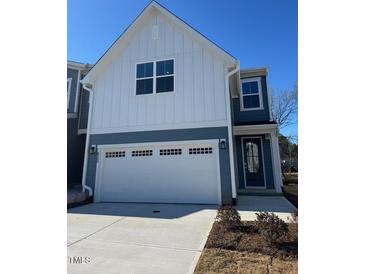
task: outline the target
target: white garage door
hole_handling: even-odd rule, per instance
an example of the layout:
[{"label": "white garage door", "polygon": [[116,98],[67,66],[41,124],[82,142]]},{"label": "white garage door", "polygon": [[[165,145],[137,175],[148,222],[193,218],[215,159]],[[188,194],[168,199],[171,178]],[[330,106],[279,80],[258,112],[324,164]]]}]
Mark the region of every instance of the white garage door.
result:
[{"label": "white garage door", "polygon": [[152,143],[148,144],[116,145],[99,146],[99,156],[96,186],[95,201],[110,202],[140,202],[163,203],[188,203],[211,204],[220,204],[220,185],[218,140],[204,142]]}]

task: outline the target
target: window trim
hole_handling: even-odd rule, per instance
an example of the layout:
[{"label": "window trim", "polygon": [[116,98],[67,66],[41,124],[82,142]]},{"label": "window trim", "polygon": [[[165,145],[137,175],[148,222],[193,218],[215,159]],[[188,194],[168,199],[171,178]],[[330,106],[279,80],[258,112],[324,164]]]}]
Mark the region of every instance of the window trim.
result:
[{"label": "window trim", "polygon": [[[261,77],[255,77],[253,78],[246,78],[240,79],[240,111],[247,111],[262,110],[264,109],[263,104],[263,99],[261,81]],[[244,95],[243,93],[242,84],[249,82],[258,82],[258,94],[254,94]],[[259,107],[251,108],[244,108],[244,104],[243,103],[244,97],[252,96],[255,95],[259,95],[259,101],[260,105]]]},{"label": "window trim", "polygon": [[[150,61],[137,62],[135,65],[135,79],[134,84],[135,96],[149,96],[159,94],[170,94],[175,92],[176,74],[175,58],[164,58],[166,59],[148,60]],[[166,77],[170,77],[168,76],[172,76],[174,77],[173,82],[173,91],[163,92],[156,92],[157,84],[157,78]],[[157,62],[164,61],[170,61],[168,60],[173,60],[173,68],[174,72],[173,74],[163,75],[157,76]],[[153,88],[152,93],[144,94],[137,94],[137,80],[143,80],[150,79],[152,78],[153,80]],[[153,63],[153,77],[137,78],[137,65],[141,64],[145,64],[148,63]]]},{"label": "window trim", "polygon": [[68,87],[67,90],[67,109],[69,109],[70,99],[71,94],[72,78],[67,78]]}]

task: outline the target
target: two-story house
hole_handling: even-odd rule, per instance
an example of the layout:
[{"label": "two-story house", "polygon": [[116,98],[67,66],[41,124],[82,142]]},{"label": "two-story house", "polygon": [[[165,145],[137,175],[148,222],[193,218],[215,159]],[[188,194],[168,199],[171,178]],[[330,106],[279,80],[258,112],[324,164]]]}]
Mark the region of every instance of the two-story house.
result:
[{"label": "two-story house", "polygon": [[268,72],[265,68],[241,70],[238,60],[156,2],[151,2],[128,28],[113,44],[81,80],[85,93],[90,94],[90,104],[85,142],[86,146],[82,182],[84,190],[93,196],[94,202],[141,202],[164,203],[229,204],[235,203],[237,195],[248,193],[280,193],[282,184],[277,134],[279,129],[271,116],[270,94],[267,83]]}]

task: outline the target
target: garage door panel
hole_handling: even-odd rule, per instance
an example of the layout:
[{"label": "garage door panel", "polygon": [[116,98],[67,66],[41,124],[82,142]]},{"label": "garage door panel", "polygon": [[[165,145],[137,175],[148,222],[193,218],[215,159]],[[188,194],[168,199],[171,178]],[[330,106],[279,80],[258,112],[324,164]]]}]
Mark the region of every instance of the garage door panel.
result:
[{"label": "garage door panel", "polygon": [[102,167],[99,185],[98,200],[108,202],[136,202],[177,203],[198,203],[215,204],[219,203],[219,179],[217,168],[219,168],[217,159],[218,155],[217,146],[202,143],[193,145],[189,144],[179,144],[139,146],[122,148],[118,148],[120,152],[113,157],[106,157],[107,153],[110,156],[112,151],[118,151],[117,149],[110,149],[102,150]]}]

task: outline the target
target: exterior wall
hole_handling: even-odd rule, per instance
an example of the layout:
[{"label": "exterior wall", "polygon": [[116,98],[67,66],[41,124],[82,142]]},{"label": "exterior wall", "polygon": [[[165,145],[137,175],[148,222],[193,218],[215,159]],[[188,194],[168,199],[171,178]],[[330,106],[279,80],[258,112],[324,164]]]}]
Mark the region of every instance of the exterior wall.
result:
[{"label": "exterior wall", "polygon": [[80,94],[80,101],[79,114],[79,118],[78,129],[81,130],[86,130],[87,128],[88,119],[89,97],[89,92],[82,90]]},{"label": "exterior wall", "polygon": [[[228,131],[227,127],[217,127],[213,128],[185,129],[163,131],[135,132],[127,133],[102,134],[92,135],[90,137],[90,145],[113,144],[123,144],[134,143],[155,142],[182,141],[194,140],[217,139],[225,138],[228,141]],[[230,177],[229,152],[227,143],[227,149],[219,149],[221,183],[222,203],[225,204],[232,204],[232,193]],[[90,154],[89,158],[87,174],[87,184],[94,189],[95,183],[96,168],[97,158],[97,154]]]},{"label": "exterior wall", "polygon": [[69,104],[67,109],[67,113],[75,113],[75,108],[77,92],[78,84],[78,75],[79,71],[75,69],[67,68],[67,78],[72,78],[70,95]]},{"label": "exterior wall", "polygon": [[[263,163],[264,161],[265,175],[266,185],[267,189],[275,189],[274,177],[273,170],[271,152],[271,147],[270,140],[266,140],[265,135],[255,135],[251,137],[254,137],[259,136],[262,138],[263,152],[264,158]],[[241,136],[235,136],[236,146],[237,165],[238,175],[239,180],[238,189],[245,189],[243,164],[242,146],[241,137],[249,137],[249,135],[243,135]]]},{"label": "exterior wall", "polygon": [[[240,125],[249,123],[269,121],[270,120],[269,105],[267,86],[266,78],[265,76],[261,76],[261,81],[263,101],[263,105],[264,109],[263,110],[259,110],[241,111],[240,98],[233,98],[234,125]],[[251,77],[246,77],[249,78],[253,78]],[[240,79],[244,79],[246,78],[242,78]]]},{"label": "exterior wall", "polygon": [[77,185],[81,185],[82,179],[82,172],[84,155],[85,143],[85,135],[78,135],[77,130],[78,118],[74,118],[72,119],[67,119],[67,183],[68,187]]},{"label": "exterior wall", "polygon": [[[189,34],[174,22],[155,10],[140,24],[138,31],[134,32],[128,44],[112,62],[92,81],[95,94],[91,127],[91,133],[96,134],[170,129],[227,126],[225,95],[225,63],[219,56],[203,46]],[[162,60],[174,58],[174,78],[175,88],[173,92],[143,95],[136,95],[136,64],[151,61]],[[158,39],[152,39],[152,25],[158,25]]]}]

